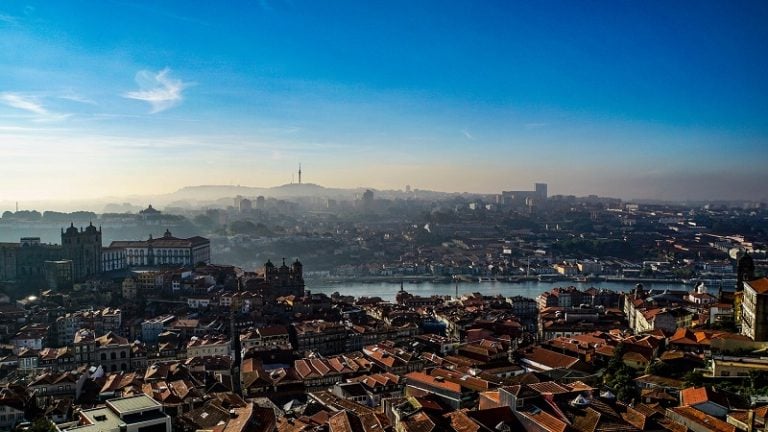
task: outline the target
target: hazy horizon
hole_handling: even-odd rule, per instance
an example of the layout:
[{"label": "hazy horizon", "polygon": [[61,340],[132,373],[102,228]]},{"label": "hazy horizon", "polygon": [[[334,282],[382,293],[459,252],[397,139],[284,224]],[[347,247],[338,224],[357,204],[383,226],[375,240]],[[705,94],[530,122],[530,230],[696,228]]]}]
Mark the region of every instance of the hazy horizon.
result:
[{"label": "hazy horizon", "polygon": [[[54,198],[22,201],[0,200],[0,213],[7,211],[15,211],[17,203],[19,210],[56,211],[71,212],[81,210],[103,213],[103,208],[110,204],[129,204],[143,208],[151,204],[161,209],[170,205],[175,202],[185,201],[191,204],[198,204],[202,202],[211,202],[228,198],[234,198],[236,194],[225,194],[212,198],[185,198],[174,195],[188,188],[218,187],[225,188],[247,188],[259,190],[266,190],[292,185],[288,183],[283,185],[266,186],[244,185],[190,185],[171,191],[152,194],[135,194],[120,196],[107,196],[59,199]],[[671,203],[700,202],[765,202],[765,200],[756,200],[749,198],[716,198],[710,197],[699,199],[695,198],[681,199],[648,198],[638,197],[626,197],[610,195],[598,195],[604,198],[617,198],[627,202],[637,202],[654,201]],[[347,188],[322,185],[311,183],[310,184],[328,189],[356,190],[369,189],[385,192],[404,192],[404,188],[378,188],[362,185]],[[502,190],[492,192],[438,190],[409,186],[414,190],[451,194],[490,195],[500,194]],[[549,187],[549,196],[564,195],[573,195],[577,197],[587,197],[592,192],[572,194],[560,193]],[[504,190],[533,190],[533,184],[527,186],[505,188]],[[267,192],[265,197],[282,198],[272,195]],[[242,196],[254,198],[257,194],[251,195],[246,194]],[[310,195],[298,195],[305,197]]]},{"label": "hazy horizon", "polygon": [[534,182],[548,182],[550,194],[607,196],[627,199],[768,201],[768,173],[763,166],[768,148],[768,58],[762,54],[768,35],[768,4],[756,1],[733,4],[691,2],[551,2],[540,4],[497,2],[392,2],[376,5],[347,2],[325,3],[265,0],[222,5],[173,2],[97,3],[3,2],[0,11],[0,103],[0,151],[6,180],[0,183],[0,203],[69,202],[135,195],[169,194],[185,186],[211,184],[268,187],[289,183],[301,162],[304,182],[339,188],[420,189],[447,192],[493,193],[530,189]]}]

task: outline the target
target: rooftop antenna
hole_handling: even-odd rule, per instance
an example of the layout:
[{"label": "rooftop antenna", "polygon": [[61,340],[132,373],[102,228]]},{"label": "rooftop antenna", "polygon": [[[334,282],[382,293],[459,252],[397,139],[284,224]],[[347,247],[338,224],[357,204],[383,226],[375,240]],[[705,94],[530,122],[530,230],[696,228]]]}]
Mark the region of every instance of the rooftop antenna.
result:
[{"label": "rooftop antenna", "polygon": [[302,176],[301,163],[299,163],[298,178],[298,183],[301,184],[302,182]]}]

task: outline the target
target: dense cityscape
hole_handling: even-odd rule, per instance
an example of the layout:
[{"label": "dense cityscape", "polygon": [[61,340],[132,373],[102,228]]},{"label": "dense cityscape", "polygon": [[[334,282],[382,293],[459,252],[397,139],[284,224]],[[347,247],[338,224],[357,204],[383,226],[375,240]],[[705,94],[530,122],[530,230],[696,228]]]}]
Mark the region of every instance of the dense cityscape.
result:
[{"label": "dense cityscape", "polygon": [[[35,428],[49,421],[58,430],[298,431],[635,430],[752,430],[764,424],[768,399],[768,364],[763,355],[768,346],[768,261],[766,257],[768,214],[764,204],[747,202],[694,205],[628,202],[600,197],[547,196],[547,184],[538,183],[531,191],[506,191],[496,195],[430,195],[408,188],[387,199],[370,189],[348,200],[309,196],[278,199],[237,195],[199,207],[144,208],[120,213],[7,211],[0,220],[4,232],[25,233],[19,241],[0,243],[0,328],[3,340],[0,428]],[[58,226],[59,242],[44,242],[30,233]],[[366,293],[370,284],[388,287],[386,299]],[[541,291],[534,296],[513,294],[522,283]],[[137,237],[119,239],[110,230]],[[175,230],[197,235],[176,237]]]},{"label": "dense cityscape", "polygon": [[588,1],[347,0],[103,1],[3,0],[0,9],[0,432],[768,432],[768,79],[768,1]]}]

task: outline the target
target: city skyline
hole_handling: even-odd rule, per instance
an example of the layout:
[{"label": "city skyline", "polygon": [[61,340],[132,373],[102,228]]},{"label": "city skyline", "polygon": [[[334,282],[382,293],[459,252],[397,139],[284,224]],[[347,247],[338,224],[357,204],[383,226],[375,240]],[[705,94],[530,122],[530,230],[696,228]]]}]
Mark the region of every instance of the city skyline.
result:
[{"label": "city skyline", "polygon": [[165,194],[193,184],[237,184],[266,187],[288,183],[301,161],[306,182],[330,187],[400,189],[405,186],[447,192],[498,193],[545,181],[553,194],[600,195],[629,199],[704,200],[708,199],[765,200],[768,175],[760,164],[768,147],[768,61],[759,51],[767,36],[768,5],[757,2],[733,4],[706,3],[552,2],[546,4],[398,2],[381,5],[303,3],[287,1],[238,2],[233,6],[107,2],[70,5],[11,1],[0,6],[0,100],[0,151],[8,181],[0,183],[2,201],[69,200],[115,196]]}]

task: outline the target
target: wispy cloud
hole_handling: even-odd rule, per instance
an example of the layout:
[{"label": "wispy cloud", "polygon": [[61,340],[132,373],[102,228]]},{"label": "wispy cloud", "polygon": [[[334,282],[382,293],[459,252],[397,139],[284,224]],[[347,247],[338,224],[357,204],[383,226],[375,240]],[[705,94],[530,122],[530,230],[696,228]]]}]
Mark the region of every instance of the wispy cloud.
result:
[{"label": "wispy cloud", "polygon": [[183,99],[183,90],[191,85],[191,83],[186,83],[179,79],[172,78],[170,75],[171,70],[168,67],[158,72],[143,70],[138,72],[135,79],[139,86],[140,90],[128,92],[122,95],[126,98],[144,101],[150,104],[152,108],[151,113],[157,113],[173,107],[180,103]]},{"label": "wispy cloud", "polygon": [[48,109],[40,102],[39,98],[22,93],[12,92],[2,92],[0,95],[0,102],[8,106],[34,114],[35,114],[35,120],[42,121],[57,120],[61,120],[70,116],[70,114],[53,112]]},{"label": "wispy cloud", "polygon": [[39,101],[35,98],[18,93],[10,92],[0,93],[0,101],[5,104],[11,107],[31,112],[40,115],[48,115],[49,113]]},{"label": "wispy cloud", "polygon": [[14,16],[0,13],[0,23],[11,24],[9,25],[14,25],[18,24],[18,18]]},{"label": "wispy cloud", "polygon": [[85,104],[96,105],[98,104],[93,100],[83,96],[70,89],[65,91],[57,96],[57,97],[61,99],[68,100]]},{"label": "wispy cloud", "polygon": [[462,129],[461,132],[464,137],[470,140],[474,141],[475,139],[475,137],[466,129]]}]

